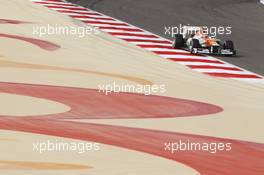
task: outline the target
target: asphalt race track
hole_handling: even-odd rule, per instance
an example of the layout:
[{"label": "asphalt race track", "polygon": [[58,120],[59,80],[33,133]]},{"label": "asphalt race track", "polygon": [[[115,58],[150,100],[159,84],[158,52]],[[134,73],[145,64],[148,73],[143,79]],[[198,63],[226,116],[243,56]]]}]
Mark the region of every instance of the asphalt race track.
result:
[{"label": "asphalt race track", "polygon": [[220,59],[259,74],[264,75],[264,61],[263,57],[264,53],[263,45],[264,39],[264,6],[260,4],[258,0],[178,0],[160,0],[158,1],[148,0],[74,0],[68,0],[70,1],[97,11],[124,21],[164,37],[171,39],[170,35],[165,35],[165,26],[179,26],[179,24],[201,25],[212,26],[232,26],[232,35],[223,36],[218,38],[225,39],[232,39],[235,43],[236,48],[238,51],[238,56],[231,58],[220,57]]}]

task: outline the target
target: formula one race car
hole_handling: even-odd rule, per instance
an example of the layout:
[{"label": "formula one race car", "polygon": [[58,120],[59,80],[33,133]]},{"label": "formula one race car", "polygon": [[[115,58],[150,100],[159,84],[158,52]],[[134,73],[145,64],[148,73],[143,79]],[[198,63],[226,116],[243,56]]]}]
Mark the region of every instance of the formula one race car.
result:
[{"label": "formula one race car", "polygon": [[173,41],[173,48],[177,49],[182,48],[189,51],[194,54],[212,54],[217,55],[232,56],[236,55],[236,50],[234,49],[234,45],[232,41],[228,40],[224,42],[220,40],[208,35],[205,31],[203,27],[191,26],[185,26],[184,25],[182,34],[176,34]]}]

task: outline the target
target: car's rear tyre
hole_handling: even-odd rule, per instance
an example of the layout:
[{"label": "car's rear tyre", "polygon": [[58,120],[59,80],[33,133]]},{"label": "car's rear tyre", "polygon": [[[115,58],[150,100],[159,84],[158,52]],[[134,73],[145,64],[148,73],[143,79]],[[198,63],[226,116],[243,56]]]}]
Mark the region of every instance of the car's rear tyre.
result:
[{"label": "car's rear tyre", "polygon": [[224,49],[227,49],[231,51],[234,51],[234,45],[233,41],[229,40],[225,41],[224,45]]},{"label": "car's rear tyre", "polygon": [[184,42],[183,35],[181,34],[176,34],[174,38],[172,46],[174,47],[172,48],[176,48],[175,49],[184,47]]}]

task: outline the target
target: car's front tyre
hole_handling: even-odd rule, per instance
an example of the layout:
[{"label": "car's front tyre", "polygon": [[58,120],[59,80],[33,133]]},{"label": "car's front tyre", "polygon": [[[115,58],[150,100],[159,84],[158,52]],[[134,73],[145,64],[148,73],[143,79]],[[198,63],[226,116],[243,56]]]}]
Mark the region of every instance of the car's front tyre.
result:
[{"label": "car's front tyre", "polygon": [[224,49],[231,50],[229,51],[234,51],[235,49],[234,50],[234,45],[233,41],[229,40],[225,41],[224,45]]}]

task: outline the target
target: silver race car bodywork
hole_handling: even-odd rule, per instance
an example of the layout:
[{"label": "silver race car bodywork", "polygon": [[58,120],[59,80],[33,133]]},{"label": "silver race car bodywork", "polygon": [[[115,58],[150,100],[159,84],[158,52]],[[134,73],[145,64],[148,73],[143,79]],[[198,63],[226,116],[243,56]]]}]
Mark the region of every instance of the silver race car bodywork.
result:
[{"label": "silver race car bodywork", "polygon": [[173,41],[173,48],[184,48],[184,49],[189,51],[194,54],[209,54],[218,55],[231,56],[236,55],[236,50],[234,49],[234,45],[232,41],[230,40],[223,42],[220,40],[206,34],[204,32],[202,27],[192,26],[184,26],[183,29],[183,33],[181,34],[176,34]]}]

